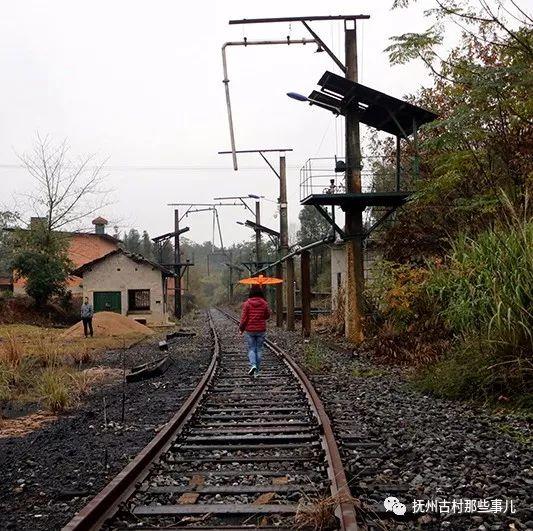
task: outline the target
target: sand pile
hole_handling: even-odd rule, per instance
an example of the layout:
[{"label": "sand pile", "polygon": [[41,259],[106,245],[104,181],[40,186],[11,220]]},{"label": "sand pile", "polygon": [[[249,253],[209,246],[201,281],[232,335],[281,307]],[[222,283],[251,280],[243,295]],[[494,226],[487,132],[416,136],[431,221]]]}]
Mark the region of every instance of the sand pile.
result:
[{"label": "sand pile", "polygon": [[[148,327],[118,313],[104,312],[95,313],[93,319],[93,323],[94,336],[106,337],[136,335],[151,335],[155,332]],[[77,338],[84,337],[83,323],[80,321],[65,331],[61,336],[62,339]]]}]

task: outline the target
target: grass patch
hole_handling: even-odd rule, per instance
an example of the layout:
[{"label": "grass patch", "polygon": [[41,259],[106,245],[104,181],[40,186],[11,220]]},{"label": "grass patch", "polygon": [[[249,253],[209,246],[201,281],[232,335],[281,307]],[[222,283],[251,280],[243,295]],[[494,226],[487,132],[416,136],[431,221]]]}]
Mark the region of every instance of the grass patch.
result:
[{"label": "grass patch", "polygon": [[15,325],[0,325],[0,401],[4,402],[14,400],[25,402],[40,401],[53,412],[61,411],[75,404],[80,397],[88,393],[93,385],[102,375],[94,371],[82,370],[83,366],[94,362],[102,352],[108,349],[126,348],[142,338],[136,335],[109,337],[62,339],[63,329],[38,327],[30,325],[17,324]]},{"label": "grass patch", "polygon": [[316,373],[323,372],[327,368],[328,364],[328,356],[324,348],[317,341],[312,341],[304,345],[304,364],[307,369],[311,372]]},{"label": "grass patch", "polygon": [[387,375],[387,371],[381,369],[375,368],[362,368],[357,366],[353,366],[350,372],[353,377],[364,378],[370,378],[386,376]]},{"label": "grass patch", "polygon": [[498,426],[498,431],[510,437],[516,441],[522,444],[529,446],[533,446],[533,435],[527,435],[513,426],[507,424],[503,424]]}]

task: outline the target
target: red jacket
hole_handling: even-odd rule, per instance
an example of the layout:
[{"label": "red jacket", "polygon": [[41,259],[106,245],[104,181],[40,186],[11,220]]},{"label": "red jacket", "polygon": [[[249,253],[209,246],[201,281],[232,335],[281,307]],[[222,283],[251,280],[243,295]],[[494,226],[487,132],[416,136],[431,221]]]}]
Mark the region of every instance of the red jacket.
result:
[{"label": "red jacket", "polygon": [[266,321],[270,316],[270,310],[267,301],[261,297],[251,297],[243,304],[241,319],[239,327],[240,331],[255,332],[266,332]]}]

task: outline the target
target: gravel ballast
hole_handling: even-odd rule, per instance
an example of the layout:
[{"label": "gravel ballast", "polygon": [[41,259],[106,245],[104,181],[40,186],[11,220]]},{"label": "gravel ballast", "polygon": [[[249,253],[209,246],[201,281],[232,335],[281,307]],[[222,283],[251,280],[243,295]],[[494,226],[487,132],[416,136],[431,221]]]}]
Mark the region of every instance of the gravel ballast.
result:
[{"label": "gravel ballast", "polygon": [[[320,373],[305,369],[322,399],[339,441],[352,492],[363,504],[367,521],[377,522],[386,529],[441,529],[468,530],[533,529],[533,466],[530,440],[531,432],[527,423],[508,414],[492,412],[477,405],[427,396],[415,390],[396,368],[377,366],[345,344],[340,340],[333,346],[329,340],[320,343],[326,362]],[[269,338],[287,351],[305,368],[305,347],[299,332],[280,331],[271,326]],[[406,514],[398,517],[384,508],[383,501],[391,495],[406,505]],[[466,500],[489,500],[490,512],[465,512],[471,508]],[[413,515],[413,500],[437,501],[437,509],[422,510]],[[502,510],[507,505],[507,512],[492,512],[499,502],[490,500],[502,500]],[[446,511],[446,501],[450,502],[449,513],[439,513],[441,506]],[[451,511],[452,501],[456,499],[455,514]],[[462,499],[462,514],[458,509]],[[515,512],[511,513],[511,501]]]}]

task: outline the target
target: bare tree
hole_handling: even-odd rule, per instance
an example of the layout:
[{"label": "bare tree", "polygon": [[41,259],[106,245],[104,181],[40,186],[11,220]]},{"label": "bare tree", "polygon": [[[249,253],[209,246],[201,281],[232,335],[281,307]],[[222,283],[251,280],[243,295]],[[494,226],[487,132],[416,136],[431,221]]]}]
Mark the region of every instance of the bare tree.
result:
[{"label": "bare tree", "polygon": [[89,155],[72,159],[69,152],[69,147],[67,139],[57,145],[47,136],[43,138],[37,133],[37,140],[31,152],[18,156],[23,165],[35,180],[37,184],[36,190],[27,195],[33,212],[38,216],[46,220],[47,231],[55,231],[63,229],[89,216],[107,204],[106,199],[107,192],[102,188],[106,176],[102,172],[104,163],[96,161],[95,155]]}]

